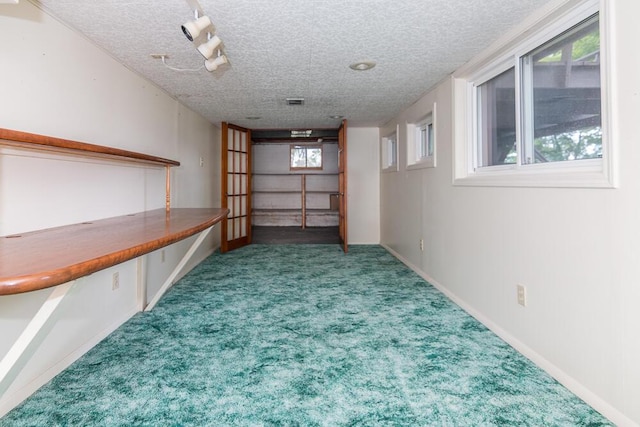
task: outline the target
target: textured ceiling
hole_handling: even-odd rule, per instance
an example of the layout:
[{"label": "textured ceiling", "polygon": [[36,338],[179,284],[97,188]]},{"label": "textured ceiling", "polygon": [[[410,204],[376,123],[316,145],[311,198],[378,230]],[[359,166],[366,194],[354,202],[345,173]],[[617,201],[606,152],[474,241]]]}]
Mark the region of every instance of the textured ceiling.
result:
[{"label": "textured ceiling", "polygon": [[[223,41],[230,64],[210,73],[203,68],[203,58],[182,33],[180,26],[194,17],[190,4],[198,4],[193,0],[32,0],[51,14],[88,37],[126,66],[152,81],[189,107],[216,124],[225,121],[255,129],[282,128],[336,128],[340,121],[329,116],[340,115],[348,119],[351,126],[380,126],[416,101],[430,88],[467,61],[548,0],[268,0],[200,0],[199,5],[212,20],[217,34]],[[377,62],[376,68],[362,72],[350,70],[349,64],[364,60]],[[167,64],[173,67],[198,71],[176,71],[164,66],[160,60],[151,58],[150,54],[168,54]],[[286,97],[304,97],[304,106],[287,106]],[[261,119],[248,120],[252,115]]]}]

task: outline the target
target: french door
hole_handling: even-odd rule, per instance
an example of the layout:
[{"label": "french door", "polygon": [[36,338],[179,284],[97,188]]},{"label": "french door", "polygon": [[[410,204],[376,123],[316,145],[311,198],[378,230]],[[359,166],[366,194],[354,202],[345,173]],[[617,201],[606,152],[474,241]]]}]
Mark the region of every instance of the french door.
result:
[{"label": "french door", "polygon": [[344,253],[348,253],[347,224],[347,142],[346,138],[347,122],[345,118],[342,122],[338,132],[338,163],[339,185],[339,231],[340,243],[342,246]]},{"label": "french door", "polygon": [[251,130],[223,122],[222,127],[222,169],[221,202],[222,208],[228,208],[230,212],[227,218],[222,221],[221,234],[221,252],[227,252],[251,243]]}]

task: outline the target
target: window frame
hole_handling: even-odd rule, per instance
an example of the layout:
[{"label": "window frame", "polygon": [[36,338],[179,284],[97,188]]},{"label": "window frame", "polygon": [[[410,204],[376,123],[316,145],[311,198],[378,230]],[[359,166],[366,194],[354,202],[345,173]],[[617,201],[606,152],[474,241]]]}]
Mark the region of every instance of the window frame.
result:
[{"label": "window frame", "polygon": [[[437,107],[434,101],[431,111],[427,112],[423,117],[418,120],[406,123],[407,135],[407,170],[429,168],[435,168],[437,164],[437,128],[436,121],[437,115],[436,111]],[[422,140],[418,135],[418,130],[426,125],[427,127],[426,138],[427,136],[426,147],[427,155],[422,156],[421,144]],[[429,146],[432,145],[432,153],[428,156]],[[431,127],[431,133],[427,130]]]},{"label": "window frame", "polygon": [[[613,188],[617,187],[616,162],[616,149],[611,120],[611,102],[609,89],[612,85],[610,69],[611,61],[608,32],[611,27],[609,20],[608,2],[596,0],[573,1],[569,4],[545,11],[525,22],[518,32],[499,43],[495,51],[486,53],[456,72],[452,78],[455,116],[454,129],[454,185],[548,187]],[[523,115],[521,98],[523,90],[518,76],[522,75],[522,58],[595,14],[599,14],[600,44],[602,158],[526,164],[522,162],[522,125]],[[479,154],[477,101],[477,87],[515,66],[516,79],[515,88],[517,137],[516,141],[517,163],[478,167]]]},{"label": "window frame", "polygon": [[[381,168],[382,172],[397,172],[399,169],[399,125],[396,125],[393,131],[388,133],[380,139],[381,155]],[[395,159],[393,153],[395,150]]]},{"label": "window frame", "polygon": [[[313,144],[290,144],[289,157],[289,171],[301,171],[308,170],[319,171],[323,170],[324,162],[324,154],[323,145]],[[307,151],[310,149],[320,149],[321,156],[320,161],[320,167],[307,167],[309,166],[301,167],[297,167],[293,166],[291,162],[292,158],[292,154],[295,149],[305,149],[305,164],[308,164],[308,160]]]}]

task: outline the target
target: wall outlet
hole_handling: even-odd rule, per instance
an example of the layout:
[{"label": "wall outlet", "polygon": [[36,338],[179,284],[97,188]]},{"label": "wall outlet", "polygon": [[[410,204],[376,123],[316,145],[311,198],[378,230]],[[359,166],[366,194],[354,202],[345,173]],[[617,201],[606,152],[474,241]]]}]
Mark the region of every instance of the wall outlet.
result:
[{"label": "wall outlet", "polygon": [[116,290],[119,289],[119,272],[114,272],[112,278],[112,290]]},{"label": "wall outlet", "polygon": [[517,301],[519,305],[526,307],[527,303],[526,298],[527,297],[526,292],[526,287],[523,285],[518,284],[520,285],[517,285]]},{"label": "wall outlet", "polygon": [[164,263],[165,261],[165,251],[163,248],[161,251],[161,263]]},{"label": "wall outlet", "polygon": [[420,250],[423,251],[424,251],[424,239],[420,239],[419,246],[420,246]]},{"label": "wall outlet", "polygon": [[199,158],[199,163],[200,167],[204,167],[204,158],[202,157]]}]

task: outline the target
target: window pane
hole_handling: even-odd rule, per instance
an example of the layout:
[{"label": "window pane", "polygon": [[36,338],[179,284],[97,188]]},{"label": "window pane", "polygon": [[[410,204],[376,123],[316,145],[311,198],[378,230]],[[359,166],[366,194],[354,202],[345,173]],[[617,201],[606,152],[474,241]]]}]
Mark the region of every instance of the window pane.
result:
[{"label": "window pane", "polygon": [[598,17],[594,16],[531,53],[524,63],[532,63],[533,89],[533,154],[535,163],[598,158],[602,156],[601,105],[600,62],[600,41]]},{"label": "window pane", "polygon": [[478,167],[516,163],[516,150],[515,146],[516,140],[515,99],[515,69],[511,68],[501,74],[479,86],[477,91],[479,120],[478,138],[479,146]]},{"label": "window pane", "polygon": [[302,147],[295,147],[291,149],[291,168],[302,168],[306,167],[306,150]]},{"label": "window pane", "polygon": [[322,167],[322,148],[307,148],[307,167],[312,168],[318,168]]},{"label": "window pane", "polygon": [[425,123],[420,125],[417,131],[417,138],[418,142],[417,147],[418,151],[417,160],[424,159],[429,155],[427,153],[428,149],[427,145],[428,143],[427,124]]},{"label": "window pane", "polygon": [[428,143],[426,157],[432,157],[434,153],[434,147],[435,143],[434,136],[434,131],[433,124],[429,123],[427,127],[427,131],[426,133]]},{"label": "window pane", "polygon": [[390,138],[388,142],[389,144],[388,148],[389,150],[389,155],[388,153],[389,161],[389,166],[395,166],[397,163],[397,144],[394,135],[393,139]]}]

